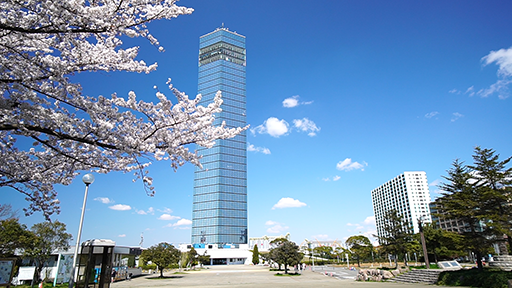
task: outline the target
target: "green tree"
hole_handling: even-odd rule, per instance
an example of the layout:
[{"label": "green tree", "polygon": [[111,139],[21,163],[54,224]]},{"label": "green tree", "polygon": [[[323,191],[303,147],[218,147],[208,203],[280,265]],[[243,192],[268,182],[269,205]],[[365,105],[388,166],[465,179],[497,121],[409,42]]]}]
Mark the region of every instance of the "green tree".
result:
[{"label": "green tree", "polygon": [[43,267],[47,265],[51,255],[54,250],[62,250],[67,251],[69,248],[69,242],[72,238],[71,234],[66,232],[66,226],[64,223],[57,221],[53,222],[45,221],[45,222],[34,224],[31,228],[31,230],[36,237],[35,243],[32,248],[26,251],[25,255],[32,257],[35,261],[35,266],[36,266],[34,278],[35,281],[39,282],[40,275]]},{"label": "green tree", "polygon": [[413,238],[413,234],[411,232],[411,225],[402,216],[398,214],[396,210],[389,210],[383,219],[386,219],[383,228],[384,232],[385,232],[383,236],[377,236],[383,252],[394,255],[396,269],[398,266],[398,257],[402,255],[407,266],[405,254],[409,251],[414,251],[419,247],[419,243]]},{"label": "green tree", "polygon": [[332,259],[333,257],[333,248],[329,246],[318,246],[314,248],[313,247],[313,251],[316,256],[319,257],[326,259]]},{"label": "green tree", "polygon": [[259,254],[262,260],[263,260],[263,264],[264,263],[268,262],[267,263],[271,264],[271,261],[273,261],[271,257],[271,256],[270,252],[260,252]]},{"label": "green tree", "polygon": [[[507,235],[508,243],[512,248],[512,206],[510,204],[512,201],[512,167],[507,169],[507,165],[511,161],[512,157],[499,161],[499,154],[496,154],[495,150],[476,147],[473,157],[474,164],[467,167],[473,171],[472,176],[476,181],[475,188],[479,190],[484,200],[481,204],[480,209],[485,211],[485,216],[487,224],[491,222],[498,241],[502,239],[502,235]],[[508,251],[511,255],[512,251]]]},{"label": "green tree", "polygon": [[288,266],[296,265],[302,261],[304,255],[299,251],[299,247],[293,242],[287,240],[283,242],[277,247],[271,249],[271,254],[274,261],[280,265],[284,265],[285,274],[288,274]]},{"label": "green tree", "polygon": [[160,272],[160,277],[163,278],[163,270],[172,264],[177,264],[180,258],[181,252],[172,245],[165,242],[162,242],[158,244],[150,247],[142,252],[141,256],[144,265],[151,261],[152,263],[157,265],[157,268]]},{"label": "green tree", "polygon": [[345,254],[349,253],[350,252],[346,249],[342,247],[336,247],[334,250],[333,254],[338,260],[341,259],[345,258]]},{"label": "green tree", "polygon": [[442,177],[448,182],[442,183],[439,187],[443,191],[443,196],[441,202],[443,207],[439,216],[448,219],[454,219],[465,222],[466,228],[463,233],[464,239],[463,243],[466,248],[475,252],[477,259],[477,263],[479,270],[483,270],[482,257],[487,249],[493,243],[489,235],[496,235],[492,226],[485,225],[487,215],[485,209],[481,209],[482,203],[485,203],[487,197],[480,188],[473,177],[473,171],[462,162],[456,159],[452,165],[451,169],[447,171],[448,175]]},{"label": "green tree", "polygon": [[14,218],[4,220],[0,220],[0,257],[10,257],[15,256],[15,250],[19,249],[24,252],[31,249],[34,245],[36,241],[36,236],[30,231],[29,231],[25,225],[19,223],[18,219]]},{"label": "green tree", "polygon": [[206,251],[202,254],[204,255],[199,255],[197,258],[198,262],[202,265],[206,265],[210,264],[210,258],[212,258],[208,255],[206,255]]},{"label": "green tree", "polygon": [[252,258],[252,263],[255,265],[259,264],[259,250],[257,244],[255,244],[252,253],[253,251]]},{"label": "green tree", "polygon": [[194,247],[191,247],[191,251],[190,249],[187,253],[187,267],[191,267],[197,265],[197,260],[198,254]]},{"label": "green tree", "polygon": [[360,259],[363,258],[368,257],[370,256],[373,249],[373,244],[372,246],[371,242],[366,236],[362,235],[356,235],[348,238],[345,243],[348,248],[356,259],[358,264],[358,267],[360,267]]},{"label": "green tree", "polygon": [[[439,228],[434,225],[430,223],[423,223],[423,229],[426,245],[427,251],[434,255],[434,259],[436,263],[440,260],[447,259],[453,259],[461,256],[465,254],[462,247],[463,240],[463,236],[458,233],[444,230]],[[419,242],[419,234],[416,234],[417,239]]]}]

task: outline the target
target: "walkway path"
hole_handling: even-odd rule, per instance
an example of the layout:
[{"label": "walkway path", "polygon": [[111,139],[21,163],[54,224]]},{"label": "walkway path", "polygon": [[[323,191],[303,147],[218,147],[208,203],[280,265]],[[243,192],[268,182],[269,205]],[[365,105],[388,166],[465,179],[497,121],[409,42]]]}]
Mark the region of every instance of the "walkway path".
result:
[{"label": "walkway path", "polygon": [[339,279],[334,277],[326,276],[324,274],[307,270],[300,276],[275,276],[276,271],[269,271],[269,267],[257,266],[247,266],[238,265],[234,266],[212,266],[205,270],[186,272],[186,274],[175,274],[171,273],[163,275],[172,278],[160,279],[149,279],[160,275],[155,274],[135,278],[130,281],[124,281],[113,283],[111,288],[146,287],[156,288],[171,287],[190,287],[239,288],[286,287],[290,288],[315,287],[372,288],[427,288],[432,286],[421,284],[408,284],[365,282],[358,282],[351,279]]}]

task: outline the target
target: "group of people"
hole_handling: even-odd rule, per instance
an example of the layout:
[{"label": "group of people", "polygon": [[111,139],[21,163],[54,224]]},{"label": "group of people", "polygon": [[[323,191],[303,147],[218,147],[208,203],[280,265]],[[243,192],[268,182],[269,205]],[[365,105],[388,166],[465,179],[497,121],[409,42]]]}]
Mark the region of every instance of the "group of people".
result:
[{"label": "group of people", "polygon": [[306,269],[306,264],[304,263],[300,263],[294,266],[294,271],[300,273],[302,273],[300,272]]},{"label": "group of people", "polygon": [[[116,281],[116,277],[118,272],[117,271],[115,268],[113,268],[111,274],[111,281],[112,283]],[[133,273],[128,273],[126,276],[126,280],[131,280],[132,274]]]}]

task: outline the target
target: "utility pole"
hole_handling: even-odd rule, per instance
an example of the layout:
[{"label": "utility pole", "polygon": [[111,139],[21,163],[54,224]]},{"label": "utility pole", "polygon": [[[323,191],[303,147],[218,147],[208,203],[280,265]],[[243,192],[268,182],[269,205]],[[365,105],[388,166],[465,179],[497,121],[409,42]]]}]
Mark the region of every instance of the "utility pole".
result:
[{"label": "utility pole", "polygon": [[426,248],[426,244],[423,231],[422,222],[422,217],[418,218],[418,223],[420,234],[422,245],[424,256],[425,261],[426,269],[429,269],[430,267],[427,250]]}]

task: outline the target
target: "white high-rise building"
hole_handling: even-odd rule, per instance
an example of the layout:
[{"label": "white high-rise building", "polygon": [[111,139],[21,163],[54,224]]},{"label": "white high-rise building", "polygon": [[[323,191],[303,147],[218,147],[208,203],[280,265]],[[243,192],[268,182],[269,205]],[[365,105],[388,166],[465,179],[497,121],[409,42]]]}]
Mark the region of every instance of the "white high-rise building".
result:
[{"label": "white high-rise building", "polygon": [[386,213],[391,210],[396,210],[399,215],[409,222],[413,229],[413,233],[419,233],[418,219],[422,219],[423,222],[432,222],[429,205],[431,200],[426,173],[423,171],[414,171],[412,172],[405,172],[388,181],[382,185],[371,191],[373,208],[376,222],[377,232],[379,237],[385,236],[384,228]]}]

